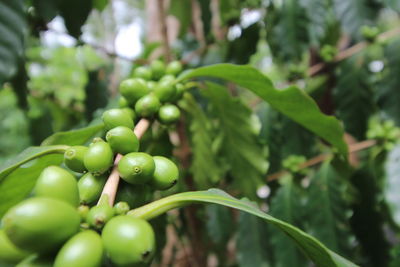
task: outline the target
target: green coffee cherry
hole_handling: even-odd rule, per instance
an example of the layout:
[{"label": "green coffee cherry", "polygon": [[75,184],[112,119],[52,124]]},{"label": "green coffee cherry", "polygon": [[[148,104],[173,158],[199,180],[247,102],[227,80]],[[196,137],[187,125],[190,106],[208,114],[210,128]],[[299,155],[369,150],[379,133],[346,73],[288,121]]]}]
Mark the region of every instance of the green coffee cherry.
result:
[{"label": "green coffee cherry", "polygon": [[172,104],[167,104],[165,105],[164,105],[159,109],[158,116],[159,121],[164,124],[170,124],[174,123],[178,121],[180,117],[180,111],[178,107]]},{"label": "green coffee cherry", "polygon": [[119,89],[120,92],[123,97],[125,97],[129,104],[131,105],[135,104],[138,99],[149,93],[149,88],[148,88],[145,80],[144,79],[136,78],[131,78],[133,79],[128,79],[121,82]]},{"label": "green coffee cherry", "polygon": [[5,215],[3,219],[3,224],[5,232],[10,241],[15,244],[18,248],[36,253],[48,253],[57,249],[69,238],[79,230],[80,216],[76,209],[62,200],[40,197],[35,197],[23,201],[9,210]]},{"label": "green coffee cherry", "polygon": [[84,204],[88,204],[93,203],[93,202],[98,200],[101,194],[101,193],[106,181],[106,176],[104,175],[98,176],[94,176],[94,175],[90,173],[86,173],[86,174],[82,176],[78,182],[79,195],[80,199],[80,203]]},{"label": "green coffee cherry", "polygon": [[96,139],[92,144],[91,143],[87,152],[84,157],[84,164],[87,170],[94,174],[96,176],[100,175],[106,172],[113,164],[113,152],[109,144],[100,139]]},{"label": "green coffee cherry", "polygon": [[128,203],[128,204],[131,208],[135,208],[143,205],[146,203],[151,200],[152,195],[153,191],[149,186],[145,184],[132,186],[133,185],[123,182],[121,182],[120,187],[119,185],[118,192],[116,197],[116,201],[118,202],[122,201]]},{"label": "green coffee cherry", "polygon": [[103,253],[103,249],[102,240],[99,234],[94,231],[90,230],[86,230],[75,235],[67,241],[58,253],[55,259],[54,267],[100,267],[102,263]]},{"label": "green coffee cherry", "polygon": [[126,98],[122,96],[120,96],[118,102],[119,107],[122,108],[129,107],[129,104]]},{"label": "green coffee cherry", "polygon": [[157,82],[151,81],[147,81],[147,87],[148,87],[150,91],[155,90],[153,89],[157,86]]},{"label": "green coffee cherry", "polygon": [[102,229],[105,224],[114,216],[114,209],[106,203],[105,204],[101,204],[96,206],[94,206],[90,209],[88,214],[86,220],[89,225],[95,229]]},{"label": "green coffee cherry", "polygon": [[176,77],[174,75],[168,74],[166,75],[165,75],[162,77],[161,78],[159,81],[159,83],[166,82],[173,83],[175,81]]},{"label": "green coffee cherry", "polygon": [[160,60],[155,60],[151,62],[150,66],[152,73],[152,78],[156,80],[159,80],[165,73],[165,64]]},{"label": "green coffee cherry", "polygon": [[49,166],[43,170],[38,179],[33,190],[34,195],[40,197],[45,197],[57,199],[64,201],[75,207],[79,206],[79,196],[77,182],[74,176],[66,170],[61,168],[57,166]]},{"label": "green coffee cherry", "polygon": [[110,258],[112,262],[118,265],[129,266],[135,266],[141,264],[149,264],[153,257],[155,250],[155,235],[151,226],[147,221],[127,216],[117,216],[110,220],[104,228],[102,234],[102,239],[104,248],[107,254]]},{"label": "green coffee cherry", "polygon": [[181,72],[183,68],[181,62],[179,61],[173,61],[169,63],[166,68],[166,72],[167,74],[171,74],[176,76],[177,75]]},{"label": "green coffee cherry", "polygon": [[176,89],[174,85],[174,84],[169,81],[163,81],[159,83],[158,84],[154,90],[154,93],[157,97],[162,103],[167,102],[172,100],[176,93]]},{"label": "green coffee cherry", "polygon": [[136,114],[135,112],[132,108],[128,107],[124,107],[126,108],[122,108],[122,110],[129,114],[133,122],[136,120]]},{"label": "green coffee cherry", "polygon": [[81,218],[81,222],[82,222],[86,221],[87,215],[90,209],[89,206],[85,205],[80,205],[77,210]]},{"label": "green coffee cherry", "polygon": [[113,209],[114,207],[114,213],[117,215],[125,215],[130,209],[129,204],[126,202],[118,202],[114,205]]},{"label": "green coffee cherry", "polygon": [[138,100],[135,106],[135,109],[136,113],[143,117],[149,117],[157,113],[161,105],[161,104],[158,98],[153,94],[149,94],[145,96],[144,96]]},{"label": "green coffee cherry", "polygon": [[34,254],[32,255],[31,255],[26,258],[18,264],[17,263],[16,267],[53,267],[53,261],[52,257],[48,256]]},{"label": "green coffee cherry", "polygon": [[132,152],[122,157],[118,164],[118,170],[122,179],[129,183],[134,184],[143,184],[152,179],[153,174],[155,169],[155,164],[153,158],[149,155],[145,153],[139,152]]},{"label": "green coffee cherry", "polygon": [[135,68],[133,72],[133,77],[137,78],[141,78],[145,80],[150,80],[152,76],[152,72],[151,71],[148,67],[140,66],[136,68]]},{"label": "green coffee cherry", "polygon": [[64,154],[64,162],[67,167],[74,172],[83,173],[87,170],[86,169],[83,163],[83,159],[86,152],[87,152],[88,148],[84,146],[73,146],[69,148],[68,148]]},{"label": "green coffee cherry", "polygon": [[134,125],[133,118],[132,120],[132,115],[127,112],[126,110],[120,109],[111,109],[106,111],[105,111],[102,116],[102,117],[105,127],[106,130],[109,130],[118,126],[124,126],[133,129]]},{"label": "green coffee cherry", "polygon": [[28,252],[21,250],[14,245],[8,238],[3,229],[0,229],[0,266],[2,262],[11,264],[20,262],[22,260],[28,256],[29,254]]},{"label": "green coffee cherry", "polygon": [[114,152],[115,153],[119,153],[123,155],[124,155],[131,152],[137,152],[139,149],[139,141],[132,129],[123,126],[119,126],[108,131],[106,135],[106,139],[109,144]]},{"label": "green coffee cherry", "polygon": [[165,157],[159,156],[155,156],[153,157],[155,164],[155,170],[153,175],[153,179],[149,182],[155,189],[162,190],[166,190],[170,188],[177,183],[177,181],[179,177],[179,171],[177,167],[174,162]]},{"label": "green coffee cherry", "polygon": [[179,83],[175,84],[175,86],[176,89],[174,97],[173,97],[171,102],[175,102],[181,99],[183,95],[186,90],[185,86],[183,84]]}]

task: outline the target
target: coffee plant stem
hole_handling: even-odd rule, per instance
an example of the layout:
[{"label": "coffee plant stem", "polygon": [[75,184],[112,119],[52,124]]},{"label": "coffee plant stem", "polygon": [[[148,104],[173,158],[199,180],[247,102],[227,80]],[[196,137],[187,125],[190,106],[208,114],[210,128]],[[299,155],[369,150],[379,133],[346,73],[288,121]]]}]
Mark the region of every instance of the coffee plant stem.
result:
[{"label": "coffee plant stem", "polygon": [[[112,206],[113,206],[117,191],[120,178],[117,167],[118,162],[122,159],[122,155],[118,153],[114,161],[114,166],[112,171],[109,177],[108,178],[101,195],[108,195],[108,201],[111,207]],[[144,134],[148,128],[150,124],[150,122],[146,119],[141,119],[137,124],[134,129],[134,132],[136,136],[137,136],[139,140]],[[100,201],[101,200],[96,204],[99,205]]]}]

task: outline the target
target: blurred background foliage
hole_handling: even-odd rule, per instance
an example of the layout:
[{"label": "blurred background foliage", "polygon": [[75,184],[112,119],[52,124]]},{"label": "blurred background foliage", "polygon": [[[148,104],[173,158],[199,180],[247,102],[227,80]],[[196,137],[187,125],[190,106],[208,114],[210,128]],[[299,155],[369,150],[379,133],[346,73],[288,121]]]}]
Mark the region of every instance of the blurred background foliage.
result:
[{"label": "blurred background foliage", "polygon": [[[177,129],[166,129],[155,125],[143,140],[143,150],[169,156],[174,155],[180,161],[184,178],[179,190],[204,189],[215,185],[237,196],[246,197],[258,202],[264,210],[311,233],[328,247],[362,266],[399,266],[400,250],[400,147],[399,143],[400,108],[400,2],[396,0],[227,0],[90,0],[0,0],[0,155],[0,164],[13,157],[29,145],[37,145],[54,132],[83,127],[98,117],[106,106],[115,106],[119,82],[130,75],[134,67],[158,58],[181,60],[188,68],[224,62],[252,65],[268,76],[278,88],[297,85],[313,98],[324,113],[336,116],[343,124],[350,153],[348,162],[314,135],[275,110],[248,91],[230,84],[204,89],[193,88],[180,105],[185,111],[185,119]],[[154,264],[164,266],[309,266],[308,262],[287,238],[253,217],[214,206],[203,208],[196,207],[168,215],[166,233],[160,231],[159,248],[166,246]],[[166,225],[166,220],[156,220],[155,224]]]}]

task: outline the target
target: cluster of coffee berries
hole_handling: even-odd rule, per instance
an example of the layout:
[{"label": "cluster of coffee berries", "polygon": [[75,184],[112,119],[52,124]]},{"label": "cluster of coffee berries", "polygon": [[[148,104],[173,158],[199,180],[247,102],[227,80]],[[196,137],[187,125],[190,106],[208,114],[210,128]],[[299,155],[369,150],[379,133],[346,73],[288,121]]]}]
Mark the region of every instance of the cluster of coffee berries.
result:
[{"label": "cluster of coffee berries", "polygon": [[[138,206],[149,200],[152,190],[167,190],[177,183],[179,172],[175,163],[166,157],[150,155],[139,151],[139,141],[134,131],[135,120],[143,117],[148,118],[158,114],[157,118],[161,123],[169,125],[179,119],[180,111],[173,103],[180,98],[183,92],[183,86],[175,82],[175,75],[181,71],[182,67],[179,62],[172,62],[165,67],[161,61],[155,61],[148,67],[137,67],[134,72],[135,77],[122,82],[120,88],[122,96],[121,101],[126,101],[126,105],[120,108],[107,110],[103,113],[102,118],[106,132],[105,138],[96,137],[89,146],[70,146],[64,154],[64,164],[68,169],[58,166],[49,166],[40,173],[30,197],[11,208],[3,217],[0,232],[0,261],[15,263],[19,262],[17,266],[95,267],[100,266],[145,266],[150,263],[155,251],[155,235],[151,226],[147,221],[133,217],[128,214],[129,210]],[[122,179],[116,195],[116,204],[111,207],[109,196],[101,192],[113,167]]]},{"label": "cluster of coffee berries", "polygon": [[182,64],[178,61],[173,61],[166,66],[162,61],[155,60],[148,66],[140,66],[134,69],[132,77],[123,81],[120,85],[119,89],[121,96],[119,104],[121,108],[133,109],[137,115],[144,118],[151,118],[155,117],[163,124],[168,125],[177,121],[181,115],[179,109],[175,104],[182,96],[185,90],[185,86],[181,83],[176,82],[176,77],[182,70]]}]

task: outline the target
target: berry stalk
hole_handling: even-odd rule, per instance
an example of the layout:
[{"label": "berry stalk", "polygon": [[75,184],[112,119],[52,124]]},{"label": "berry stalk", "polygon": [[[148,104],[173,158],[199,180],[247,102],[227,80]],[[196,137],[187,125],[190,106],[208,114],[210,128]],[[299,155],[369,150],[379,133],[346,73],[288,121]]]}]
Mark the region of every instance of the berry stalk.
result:
[{"label": "berry stalk", "polygon": [[[117,166],[119,161],[121,160],[122,156],[121,154],[117,154],[117,155],[114,161],[114,166],[112,171],[103,189],[101,196],[106,195],[108,195],[108,201],[110,206],[113,206],[117,191],[120,178]],[[150,122],[146,119],[141,119],[137,124],[134,129],[134,132],[136,136],[137,136],[139,140],[144,134],[148,128],[150,124]],[[100,201],[101,200],[96,204],[99,205]]]}]

